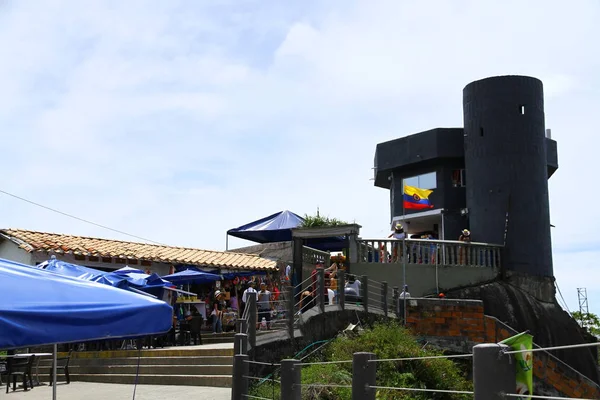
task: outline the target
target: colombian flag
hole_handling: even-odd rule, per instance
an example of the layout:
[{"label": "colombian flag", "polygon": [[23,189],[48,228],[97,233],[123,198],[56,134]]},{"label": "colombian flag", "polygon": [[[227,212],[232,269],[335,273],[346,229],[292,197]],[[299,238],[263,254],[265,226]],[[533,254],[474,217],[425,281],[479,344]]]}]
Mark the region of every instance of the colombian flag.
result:
[{"label": "colombian flag", "polygon": [[404,194],[403,201],[405,209],[429,209],[433,207],[428,198],[433,191],[432,190],[424,189],[417,188],[412,186],[404,185]]}]

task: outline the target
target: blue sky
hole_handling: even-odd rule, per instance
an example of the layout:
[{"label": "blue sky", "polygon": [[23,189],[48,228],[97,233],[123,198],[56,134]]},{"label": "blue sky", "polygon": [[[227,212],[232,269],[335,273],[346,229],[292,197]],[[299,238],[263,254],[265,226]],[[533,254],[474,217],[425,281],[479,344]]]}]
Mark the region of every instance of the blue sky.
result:
[{"label": "blue sky", "polygon": [[[555,272],[570,309],[577,308],[576,287],[588,288],[591,311],[600,312],[600,245],[595,222],[600,219],[600,209],[592,203],[598,194],[592,178],[597,145],[597,111],[600,107],[600,53],[596,51],[600,28],[600,4],[591,0],[568,4],[556,1],[431,2],[379,1],[282,2],[258,0],[215,1],[106,1],[0,2],[0,122],[3,166],[0,188],[46,205],[130,233],[164,243],[223,250],[226,230],[286,208],[302,215],[320,209],[323,214],[362,224],[365,238],[388,234],[388,193],[371,182],[375,144],[434,127],[462,126],[462,89],[468,82],[492,75],[521,74],[542,78],[545,86],[546,124],[559,144],[559,169],[550,182]],[[0,226],[116,238],[128,238],[0,195]]]}]

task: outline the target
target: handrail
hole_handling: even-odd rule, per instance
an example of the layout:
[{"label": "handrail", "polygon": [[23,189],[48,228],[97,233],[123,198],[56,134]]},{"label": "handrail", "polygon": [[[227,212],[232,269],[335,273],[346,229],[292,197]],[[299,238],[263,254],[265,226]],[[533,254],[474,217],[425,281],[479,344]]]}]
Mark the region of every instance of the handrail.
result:
[{"label": "handrail", "polygon": [[377,239],[362,239],[357,239],[358,262],[380,264],[392,264],[403,263],[442,266],[458,266],[481,267],[501,268],[501,262],[504,246],[500,245],[474,242],[469,242],[426,239],[395,239],[391,238]]}]

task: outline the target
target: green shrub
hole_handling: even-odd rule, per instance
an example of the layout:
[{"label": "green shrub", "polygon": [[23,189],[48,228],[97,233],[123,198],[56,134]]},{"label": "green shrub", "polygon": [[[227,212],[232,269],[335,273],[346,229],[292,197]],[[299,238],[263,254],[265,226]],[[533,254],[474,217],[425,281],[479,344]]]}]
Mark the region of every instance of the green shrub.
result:
[{"label": "green shrub", "polygon": [[[341,336],[332,341],[318,358],[328,361],[351,360],[354,352],[374,352],[378,359],[389,359],[419,357],[441,355],[441,352],[423,348],[406,329],[396,322],[375,324],[373,328],[352,336]],[[386,362],[377,362],[377,385],[388,387],[421,388],[447,390],[472,391],[472,384],[466,378],[460,366],[447,358]],[[339,364],[311,365],[302,368],[302,384],[317,384],[350,386],[352,381],[352,363],[340,363]],[[377,390],[377,400],[413,399],[418,400],[453,400],[472,399],[472,396],[457,394],[392,390]],[[318,400],[351,399],[351,388],[304,386],[302,390],[302,400]],[[279,383],[273,387],[270,381],[261,385],[255,385],[251,391],[252,396],[280,399]],[[275,388],[275,397],[272,396]]]},{"label": "green shrub", "polygon": [[348,223],[344,221],[334,218],[324,217],[318,214],[314,216],[310,216],[305,214],[303,223],[302,223],[301,227],[307,228],[324,227],[333,227],[343,225],[347,225]]},{"label": "green shrub", "polygon": [[[351,386],[352,382],[352,373],[345,370],[334,364],[329,364],[325,365],[311,365],[302,368],[302,384],[307,385],[313,384],[318,385],[326,384],[331,385]],[[302,386],[302,400],[335,400],[339,399],[346,400],[351,400],[351,388],[311,386]],[[267,381],[262,384],[257,384],[251,388],[250,395],[271,399],[280,399],[280,384],[276,382]],[[274,379],[279,380],[279,378]]]},{"label": "green shrub", "polygon": [[[423,360],[384,362],[377,362],[377,386],[419,388],[468,391],[472,390],[472,385],[465,377],[465,373],[449,359],[427,359]],[[442,354],[441,352],[422,348],[415,340],[407,330],[397,323],[393,322],[374,325],[373,329],[366,330],[359,335],[352,337],[341,337],[333,341],[327,352],[326,358],[330,360],[349,360],[355,352],[367,351],[375,353],[378,359],[391,359],[429,356]],[[440,399],[449,400],[470,398],[466,395],[438,393],[413,392],[394,390],[378,390],[377,399]],[[351,372],[352,364],[341,364],[341,367]]]}]

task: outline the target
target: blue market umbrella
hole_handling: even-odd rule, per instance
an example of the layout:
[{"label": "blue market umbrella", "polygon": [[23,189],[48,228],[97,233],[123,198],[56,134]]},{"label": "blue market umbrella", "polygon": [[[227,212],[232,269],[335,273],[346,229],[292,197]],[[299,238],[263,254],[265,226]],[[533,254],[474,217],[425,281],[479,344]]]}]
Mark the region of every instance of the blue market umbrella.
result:
[{"label": "blue market umbrella", "polygon": [[196,284],[207,283],[221,280],[222,278],[220,275],[196,270],[189,269],[182,271],[176,273],[164,276],[161,278],[177,285],[188,284]]}]

